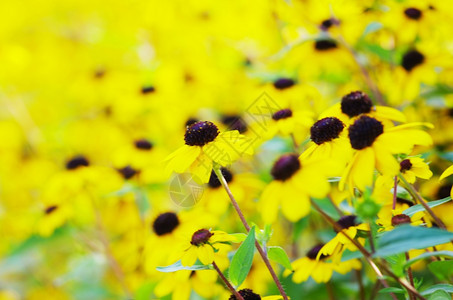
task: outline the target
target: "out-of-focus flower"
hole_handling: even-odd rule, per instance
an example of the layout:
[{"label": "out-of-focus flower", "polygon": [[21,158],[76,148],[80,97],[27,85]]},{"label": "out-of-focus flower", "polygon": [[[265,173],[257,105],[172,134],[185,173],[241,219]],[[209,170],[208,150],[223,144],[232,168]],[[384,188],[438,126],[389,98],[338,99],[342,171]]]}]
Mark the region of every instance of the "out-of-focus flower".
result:
[{"label": "out-of-focus flower", "polygon": [[423,158],[417,157],[411,157],[405,159],[400,162],[400,171],[406,180],[411,184],[415,182],[416,177],[424,179],[430,179],[433,174],[429,168],[428,164],[424,162]]}]

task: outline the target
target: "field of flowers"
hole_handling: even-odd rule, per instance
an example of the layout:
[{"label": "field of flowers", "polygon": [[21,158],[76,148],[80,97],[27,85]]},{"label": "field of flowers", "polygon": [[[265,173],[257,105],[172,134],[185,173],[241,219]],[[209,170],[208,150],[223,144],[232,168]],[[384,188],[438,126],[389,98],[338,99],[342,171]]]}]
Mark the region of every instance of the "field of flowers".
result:
[{"label": "field of flowers", "polygon": [[0,300],[87,300],[116,299],[209,300],[306,299],[314,300],[453,299],[453,134],[453,3],[448,0],[381,0],[147,1],[27,0],[0,2]]}]

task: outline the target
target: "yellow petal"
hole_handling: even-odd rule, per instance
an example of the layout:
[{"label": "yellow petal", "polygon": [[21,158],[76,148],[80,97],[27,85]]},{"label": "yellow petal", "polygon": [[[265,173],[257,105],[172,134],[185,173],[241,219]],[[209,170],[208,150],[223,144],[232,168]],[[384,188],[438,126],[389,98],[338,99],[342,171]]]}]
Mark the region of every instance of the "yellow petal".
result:
[{"label": "yellow petal", "polygon": [[372,147],[367,147],[366,149],[360,150],[354,163],[350,176],[352,176],[353,182],[358,189],[362,191],[367,187],[371,186],[373,181],[373,177],[375,164],[375,155],[374,151]]},{"label": "yellow petal", "polygon": [[180,148],[168,156],[166,159],[168,162],[166,166],[166,172],[170,174],[173,170],[178,173],[181,173],[187,170],[191,164],[195,161],[199,154],[200,154],[201,148],[197,146],[191,146],[185,145]]},{"label": "yellow petal", "polygon": [[406,122],[406,118],[404,114],[396,109],[390,107],[380,106],[376,106],[375,109],[375,115],[377,118],[388,119],[393,120],[399,122]]},{"label": "yellow petal", "polygon": [[197,252],[194,246],[191,246],[188,250],[184,252],[183,256],[181,259],[181,264],[184,266],[192,266],[196,262],[197,256]]},{"label": "yellow petal", "polygon": [[447,177],[453,174],[453,165],[452,165],[443,172],[439,179],[439,181],[442,180]]},{"label": "yellow petal", "polygon": [[[291,222],[295,222],[308,214],[310,210],[310,201],[308,196],[301,191],[296,193],[291,190],[288,191],[288,186],[285,192],[282,191],[282,195],[283,197],[281,201],[282,211],[283,215]],[[293,189],[294,191],[298,191],[298,189]]]},{"label": "yellow petal", "polygon": [[214,251],[211,245],[205,244],[207,245],[203,245],[196,248],[197,250],[197,255],[200,261],[205,265],[211,264],[214,260]]},{"label": "yellow petal", "polygon": [[261,199],[261,209],[263,221],[267,224],[273,223],[276,219],[278,214],[278,210],[280,203],[280,194],[281,184],[277,181],[273,181],[266,187],[262,194]]}]

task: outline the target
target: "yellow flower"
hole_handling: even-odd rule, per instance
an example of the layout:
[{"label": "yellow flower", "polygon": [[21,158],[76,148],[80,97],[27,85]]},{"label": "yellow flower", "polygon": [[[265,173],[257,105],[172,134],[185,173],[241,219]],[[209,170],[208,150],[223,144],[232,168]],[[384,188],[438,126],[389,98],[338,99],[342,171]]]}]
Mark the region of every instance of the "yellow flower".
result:
[{"label": "yellow flower", "polygon": [[166,158],[167,164],[166,168],[167,172],[173,172],[182,173],[188,170],[195,175],[194,179],[203,183],[208,182],[214,163],[224,166],[230,165],[244,153],[248,154],[252,154],[253,150],[243,135],[236,130],[220,133],[216,125],[208,121],[201,121],[188,126],[185,133],[185,145],[180,148],[171,154]]},{"label": "yellow flower", "polygon": [[309,197],[322,198],[328,193],[330,187],[327,179],[333,165],[323,161],[313,161],[301,162],[295,154],[287,154],[282,156],[275,162],[271,172],[274,179],[264,190],[261,197],[261,211],[264,222],[271,223],[276,220],[280,205],[283,214],[287,219],[294,222],[307,215],[310,209],[310,201]]},{"label": "yellow flower", "polygon": [[392,210],[392,216],[383,218],[379,215],[380,218],[375,222],[382,227],[378,231],[387,231],[392,230],[396,226],[404,224],[410,224],[413,226],[419,226],[425,222],[421,219],[426,215],[423,211],[416,213],[411,217],[403,213],[403,210],[399,209],[394,209],[396,210]]},{"label": "yellow flower", "polygon": [[415,182],[416,177],[424,179],[429,179],[434,174],[430,170],[428,164],[426,164],[422,158],[416,157],[412,157],[405,159],[400,162],[400,171],[406,180],[411,184]]},{"label": "yellow flower", "polygon": [[305,133],[310,126],[312,122],[312,112],[305,110],[294,110],[290,108],[286,108],[277,111],[272,115],[272,119],[271,123],[267,129],[266,138],[269,139],[278,134],[285,136],[292,134],[298,134],[302,132]]},{"label": "yellow flower", "polygon": [[389,120],[400,122],[406,122],[406,117],[401,112],[393,108],[384,106],[374,105],[368,95],[361,91],[354,91],[342,97],[341,102],[336,104],[321,114],[321,118],[332,116],[339,118],[343,123],[348,124],[355,121],[355,118],[363,114],[364,114],[382,121]]},{"label": "yellow flower", "polygon": [[367,187],[371,186],[373,181],[373,176],[375,167],[382,175],[394,176],[398,174],[400,167],[393,154],[408,153],[413,149],[414,145],[430,145],[432,141],[431,137],[426,132],[413,128],[421,125],[430,126],[430,124],[420,123],[413,123],[401,125],[389,128],[384,126],[381,122],[374,118],[363,115],[356,120],[349,128],[349,138],[352,148],[357,150],[344,172],[339,186],[342,190],[347,182],[351,190],[354,186],[363,191]]},{"label": "yellow flower", "polygon": [[[329,281],[334,271],[335,271],[341,274],[345,274],[353,269],[361,269],[361,264],[359,260],[355,259],[343,262],[341,262],[337,259],[332,260],[332,256],[320,254],[320,251],[325,245],[319,244],[310,249],[305,257],[295,260],[292,264],[294,272],[292,279],[295,283],[300,283],[306,281],[311,276],[316,283],[324,283]],[[284,275],[289,275],[291,271],[286,270]],[[338,260],[338,263],[334,262]]]},{"label": "yellow flower", "polygon": [[352,156],[352,150],[347,135],[347,130],[345,130],[345,124],[337,118],[333,117],[326,117],[319,120],[310,128],[311,136],[311,141],[308,148],[301,154],[300,159],[303,160],[310,158],[315,160],[330,159],[340,162],[341,160],[343,166],[345,166]]},{"label": "yellow flower", "polygon": [[[344,235],[346,235],[353,239],[355,239],[359,230],[364,231],[369,231],[370,229],[368,223],[357,223],[357,217],[354,215],[347,215],[340,218],[337,223],[342,229],[336,236],[322,247],[319,251],[317,258],[319,259],[322,255],[329,256],[333,256],[334,261],[338,262],[340,261],[342,252],[346,249],[352,251],[356,251],[357,247]],[[364,242],[363,238],[358,238],[358,242],[363,244]]]},{"label": "yellow flower", "polygon": [[[440,181],[449,176],[453,174],[453,165],[452,165],[443,172],[440,177],[439,180]],[[450,192],[450,195],[453,199],[453,185]]]},{"label": "yellow flower", "polygon": [[191,266],[195,263],[198,258],[202,264],[206,265],[211,264],[214,260],[214,253],[218,251],[222,244],[228,244],[234,239],[226,233],[222,231],[211,231],[207,229],[201,229],[194,232],[190,241],[186,240],[182,246],[183,252],[181,257],[181,261],[182,265],[187,266]]}]

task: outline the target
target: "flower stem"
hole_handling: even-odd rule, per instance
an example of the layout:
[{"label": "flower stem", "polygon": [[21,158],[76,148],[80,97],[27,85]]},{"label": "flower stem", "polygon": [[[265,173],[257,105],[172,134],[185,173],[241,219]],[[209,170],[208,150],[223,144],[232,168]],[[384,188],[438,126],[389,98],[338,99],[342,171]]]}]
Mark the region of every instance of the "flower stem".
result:
[{"label": "flower stem", "polygon": [[394,178],[393,196],[393,202],[392,209],[394,210],[396,209],[397,195],[398,178],[396,175]]},{"label": "flower stem", "polygon": [[[247,222],[244,216],[227,183],[219,167],[216,165],[213,169],[220,182],[230,198],[231,202],[243,224],[248,233],[250,231],[250,227]],[[278,289],[284,300],[288,300],[289,298],[284,290],[282,285],[277,276],[265,252],[262,248],[258,241],[255,241],[255,245],[257,250],[262,258],[272,277]]]},{"label": "flower stem", "polygon": [[[343,228],[339,225],[328,215],[311,199],[310,200],[311,204],[334,228],[337,232],[341,232],[347,239],[353,243],[362,254],[374,271],[384,287],[389,287],[389,286],[383,276],[383,274],[380,270],[378,266],[372,259],[371,253],[367,250],[358,242],[343,231]],[[416,289],[407,282],[404,278],[402,279],[397,276],[384,264],[380,264],[380,266],[387,274],[393,278],[400,284],[410,292],[411,292],[418,298],[422,300],[426,300]],[[394,293],[390,293],[393,299],[398,300]]]},{"label": "flower stem", "polygon": [[216,263],[213,260],[212,264],[219,276],[228,288],[236,298],[236,299],[240,300],[244,300],[244,299],[236,290],[230,283],[218,267]]},{"label": "flower stem", "polygon": [[403,177],[405,176],[400,175],[400,178],[404,183],[409,192],[414,198],[416,200],[420,203],[431,216],[439,227],[440,228],[446,230],[446,226],[445,225],[442,221],[433,211],[427,204],[426,202],[416,189],[415,190],[414,186],[407,182],[407,180]]},{"label": "flower stem", "polygon": [[[411,267],[409,267],[407,271],[408,275],[408,278],[411,285],[414,286],[414,283],[412,271]],[[416,299],[413,293],[409,292],[409,296],[410,300],[414,300]],[[409,261],[410,258],[408,252],[405,252],[406,261]]]},{"label": "flower stem", "polygon": [[363,283],[362,279],[362,275],[360,270],[355,270],[356,275],[359,287],[359,294],[360,300],[365,300],[365,292]]}]

